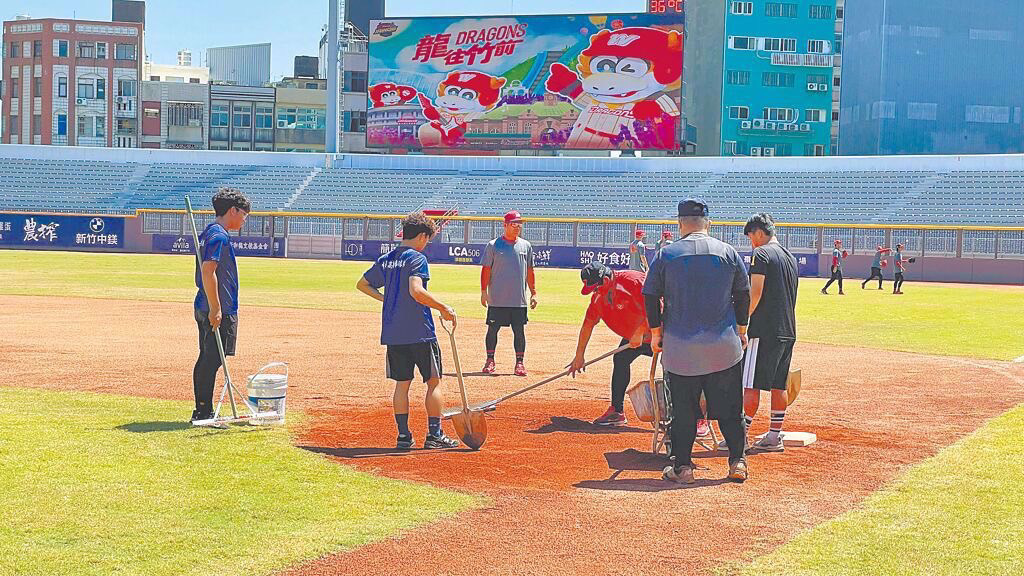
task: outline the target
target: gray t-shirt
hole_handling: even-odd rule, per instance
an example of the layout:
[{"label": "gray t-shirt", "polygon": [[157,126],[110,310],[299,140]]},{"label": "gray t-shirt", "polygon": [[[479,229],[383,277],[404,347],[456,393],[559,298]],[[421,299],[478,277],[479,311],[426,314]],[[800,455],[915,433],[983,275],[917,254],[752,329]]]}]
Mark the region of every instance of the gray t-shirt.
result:
[{"label": "gray t-shirt", "polygon": [[843,271],[843,257],[842,252],[839,248],[835,248],[832,253],[834,265],[838,269],[839,273]]},{"label": "gray t-shirt", "polygon": [[636,271],[646,272],[647,268],[644,264],[641,255],[644,255],[646,250],[646,246],[641,239],[636,239],[630,245],[630,250],[629,269]]},{"label": "gray t-shirt", "polygon": [[496,307],[527,307],[528,303],[526,282],[528,269],[532,269],[534,257],[531,242],[518,237],[513,246],[503,236],[487,243],[480,265],[491,268],[490,283],[488,287],[489,305]]},{"label": "gray t-shirt", "polygon": [[663,298],[663,347],[662,364],[667,371],[684,376],[696,376],[714,373],[730,368],[742,359],[742,345],[736,330],[736,317],[733,303],[735,294],[750,291],[749,279],[741,257],[732,246],[702,233],[693,233],[665,247],[647,274],[643,293]]},{"label": "gray t-shirt", "polygon": [[878,250],[875,255],[872,261],[871,268],[881,268],[881,260],[885,253],[884,251]]}]

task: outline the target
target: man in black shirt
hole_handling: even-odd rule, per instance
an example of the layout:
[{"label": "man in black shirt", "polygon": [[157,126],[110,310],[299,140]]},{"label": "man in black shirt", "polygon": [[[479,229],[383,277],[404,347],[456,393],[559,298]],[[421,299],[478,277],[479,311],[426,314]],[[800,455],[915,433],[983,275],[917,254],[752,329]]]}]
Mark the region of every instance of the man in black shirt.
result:
[{"label": "man in black shirt", "polygon": [[744,422],[748,430],[758,409],[761,390],[771,390],[771,413],[770,430],[766,436],[753,445],[752,450],[778,452],[784,451],[781,433],[788,403],[786,388],[796,335],[795,322],[795,308],[798,284],[797,259],[776,240],[774,219],[768,214],[760,213],[752,216],[745,225],[744,234],[750,239],[753,249],[750,270],[751,287],[749,337],[745,360],[744,399]]}]

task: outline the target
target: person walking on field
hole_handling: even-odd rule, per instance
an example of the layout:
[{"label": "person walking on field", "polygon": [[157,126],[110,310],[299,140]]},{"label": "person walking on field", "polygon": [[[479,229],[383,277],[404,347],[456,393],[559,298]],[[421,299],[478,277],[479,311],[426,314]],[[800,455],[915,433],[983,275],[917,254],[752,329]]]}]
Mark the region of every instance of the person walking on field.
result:
[{"label": "person walking on field", "polygon": [[[504,234],[488,243],[481,261],[481,304],[487,308],[485,345],[487,357],[482,372],[492,374],[496,371],[495,355],[499,330],[505,326],[511,327],[514,337],[514,347],[516,358],[514,374],[518,376],[526,376],[524,357],[526,346],[525,326],[528,322],[528,309],[535,309],[537,305],[537,294],[534,270],[534,257],[531,243],[520,237],[524,221],[519,211],[510,211],[504,215]],[[529,298],[525,295],[528,289],[530,294]]]},{"label": "person walking on field", "polygon": [[882,290],[883,288],[882,261],[885,254],[891,252],[891,248],[886,248],[879,244],[876,248],[876,252],[871,265],[871,275],[862,282],[862,289],[866,288],[866,284],[876,277],[878,280],[878,290]]},{"label": "person walking on field", "polygon": [[750,285],[745,266],[734,247],[709,236],[708,207],[703,200],[692,198],[678,204],[680,239],[664,249],[661,256],[653,261],[643,289],[647,319],[652,332],[651,348],[655,354],[663,350],[662,363],[672,402],[671,453],[673,464],[663,469],[663,479],[690,484],[694,482],[692,454],[700,411],[700,396],[705,394],[708,418],[718,420],[729,450],[729,479],[742,482],[748,474],[745,456],[745,438],[741,416],[743,405],[742,361],[749,313]]},{"label": "person walking on field", "polygon": [[842,249],[842,241],[837,239],[834,242],[834,248],[832,252],[831,274],[831,278],[821,290],[821,294],[828,294],[827,290],[832,283],[838,281],[839,295],[844,295],[843,286],[843,261],[848,255],[847,251]]},{"label": "person walking on field", "polygon": [[905,265],[908,263],[914,263],[916,258],[903,259],[903,244],[897,244],[895,253],[893,254],[894,274],[894,279],[893,294],[903,294],[902,288],[904,281],[904,274],[906,269]]},{"label": "person walking on field", "polygon": [[630,254],[629,263],[629,269],[632,270],[646,273],[649,268],[649,264],[646,255],[646,246],[643,241],[646,236],[645,230],[640,229],[635,229],[635,240],[630,243],[629,250]]}]

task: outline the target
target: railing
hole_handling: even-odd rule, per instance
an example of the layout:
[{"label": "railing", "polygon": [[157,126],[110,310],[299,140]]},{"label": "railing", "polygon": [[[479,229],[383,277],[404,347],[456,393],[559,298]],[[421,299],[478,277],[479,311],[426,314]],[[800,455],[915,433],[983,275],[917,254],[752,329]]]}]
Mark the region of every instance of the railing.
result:
[{"label": "railing", "polygon": [[825,67],[829,68],[833,67],[833,55],[823,54],[801,54],[773,52],[771,56],[771,65],[788,66],[819,67]]},{"label": "railing", "polygon": [[[834,239],[840,239],[850,254],[874,254],[877,245],[893,247],[898,243],[904,244],[904,253],[909,256],[980,259],[1024,259],[1024,228],[1010,227],[884,225],[857,224],[779,223],[777,236],[782,244],[794,253],[831,253]],[[401,215],[284,212],[252,212],[243,235],[261,231],[266,235],[282,236],[295,235],[339,238],[345,240],[392,241],[400,227]],[[527,220],[523,230],[526,239],[541,245],[604,248],[623,248],[633,239],[635,228],[644,229],[653,243],[665,229],[678,236],[676,222],[669,220],[641,220],[533,218]],[[445,216],[447,223],[442,232],[444,241],[450,243],[478,244],[489,241],[501,234],[501,217]],[[140,210],[144,233],[183,234],[187,231],[182,210]],[[750,244],[742,233],[744,222],[712,222],[711,234],[746,252]]]}]

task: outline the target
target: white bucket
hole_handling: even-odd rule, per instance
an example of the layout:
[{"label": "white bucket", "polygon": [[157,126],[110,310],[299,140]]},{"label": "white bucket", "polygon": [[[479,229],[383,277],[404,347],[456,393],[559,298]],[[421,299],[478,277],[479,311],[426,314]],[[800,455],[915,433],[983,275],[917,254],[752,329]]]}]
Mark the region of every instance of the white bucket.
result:
[{"label": "white bucket", "polygon": [[[285,420],[286,396],[288,384],[288,364],[283,362],[273,362],[264,366],[254,375],[248,376],[247,391],[249,402],[256,408],[257,416],[251,420],[252,424],[258,425],[269,424],[283,424]],[[264,371],[276,367],[284,367],[284,374],[274,373],[268,373]],[[259,417],[260,413],[277,413],[268,417]]]},{"label": "white bucket", "polygon": [[[654,411],[654,403],[652,399],[652,391],[647,380],[643,380],[633,385],[627,392],[633,406],[634,411],[640,421],[651,423],[655,420]],[[658,404],[659,414],[662,421],[668,421],[668,406],[669,402],[667,390],[663,379],[656,379],[655,384],[658,394]]]}]

